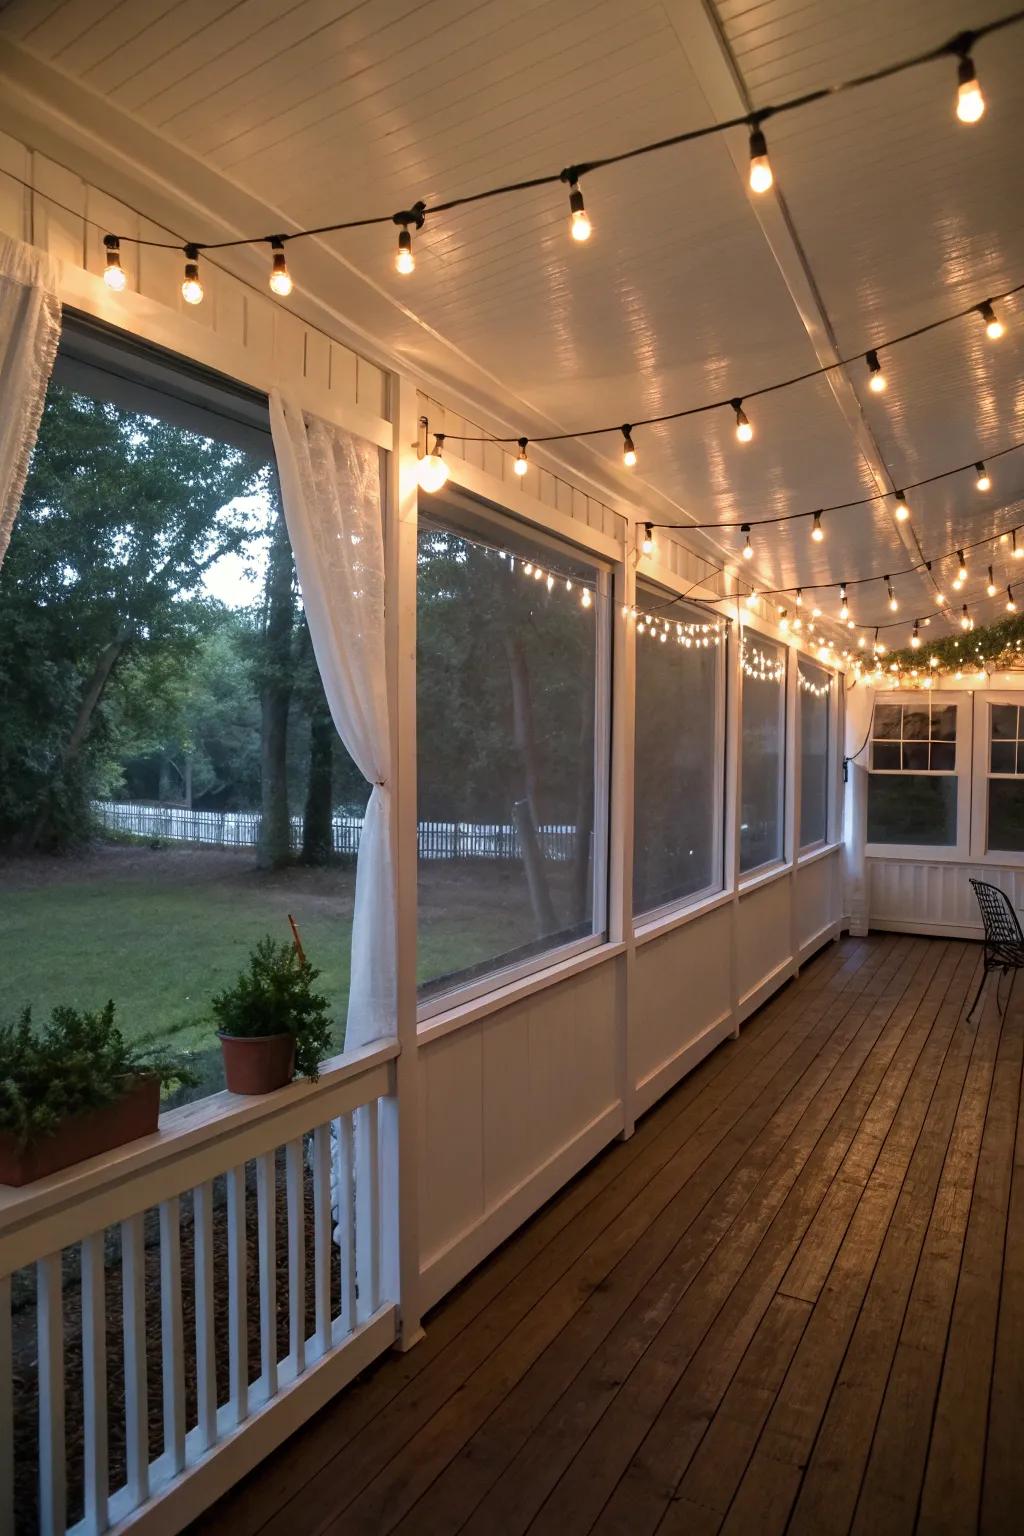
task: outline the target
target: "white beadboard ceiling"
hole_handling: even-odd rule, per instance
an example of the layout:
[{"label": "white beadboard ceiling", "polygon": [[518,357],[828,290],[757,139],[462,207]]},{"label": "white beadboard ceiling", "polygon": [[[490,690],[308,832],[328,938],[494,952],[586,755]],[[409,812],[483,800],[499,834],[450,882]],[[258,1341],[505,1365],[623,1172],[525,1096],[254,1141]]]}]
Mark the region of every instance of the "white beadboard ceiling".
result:
[{"label": "white beadboard ceiling", "polygon": [[[416,239],[416,276],[394,274],[392,228],[333,235],[338,310],[373,292],[370,323],[380,344],[458,387],[483,369],[506,419],[529,435],[626,420],[751,390],[855,352],[1024,280],[1024,202],[1018,161],[1024,130],[1024,26],[977,45],[976,59],[989,106],[980,124],[963,128],[952,115],[956,65],[948,59],[766,124],[779,194],[755,200],[745,187],[745,135],[717,137],[593,174],[584,186],[595,235],[585,247],[568,240],[565,190],[546,187],[438,216]],[[13,0],[0,10],[0,36],[177,147],[177,186],[208,199],[211,172],[300,225],[385,212],[559,169],[878,67],[1001,14],[1011,0],[773,0],[615,0]],[[679,509],[679,521],[754,520],[895,488],[1024,440],[1024,303],[1001,304],[1008,334],[996,345],[971,318],[884,354],[888,393],[871,395],[864,365],[750,402],[755,442],[739,447],[728,410],[637,432],[635,481]],[[779,586],[886,572],[1024,519],[1024,451],[992,461],[993,492],[980,496],[969,473],[911,494],[912,523],[896,525],[890,501],[826,517],[827,541],[812,545],[805,522],[755,533],[758,573]],[[990,558],[1001,589],[1022,570],[1000,546],[976,552],[966,595],[979,619],[1001,608],[983,595]],[[950,565],[898,583],[901,619],[932,608],[938,581],[950,597]],[[883,583],[851,593],[854,617],[868,625],[891,620]],[[595,453],[619,476],[616,436],[565,450],[568,461],[593,468]],[[308,259],[296,244],[288,261],[300,286]],[[739,534],[720,534],[716,545],[736,557]]]}]

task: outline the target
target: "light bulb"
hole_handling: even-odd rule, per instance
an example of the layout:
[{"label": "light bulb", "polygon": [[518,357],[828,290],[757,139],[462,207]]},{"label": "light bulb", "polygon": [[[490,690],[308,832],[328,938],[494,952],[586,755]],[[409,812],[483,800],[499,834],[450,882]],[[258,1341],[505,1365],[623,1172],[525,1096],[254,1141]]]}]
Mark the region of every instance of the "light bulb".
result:
[{"label": "light bulb", "polygon": [[120,292],[124,291],[127,281],[126,275],[121,265],[119,240],[117,236],[108,235],[103,238],[106,249],[106,263],[104,273],[104,280],[109,289],[115,292]]},{"label": "light bulb", "polygon": [[987,336],[993,340],[999,339],[1003,336],[1005,327],[998,317],[990,301],[984,301],[977,306],[977,311],[984,322]]},{"label": "light bulb", "polygon": [[876,393],[883,393],[887,387],[887,380],[879,362],[877,352],[873,349],[867,352],[866,359],[869,369],[869,388]]},{"label": "light bulb", "polygon": [[780,612],[779,625],[780,629],[784,632],[788,632],[790,625],[789,617],[785,609]]},{"label": "light bulb", "polygon": [[644,523],[644,534],[642,544],[642,551],[644,555],[649,555],[653,553],[654,548],[653,525],[649,522]]},{"label": "light bulb", "polygon": [[960,621],[960,626],[962,630],[967,631],[971,628],[971,622],[966,603],[962,608],[962,615]]},{"label": "light bulb", "polygon": [[977,80],[975,67],[969,55],[965,55],[960,60],[958,68],[958,87],[956,107],[956,115],[961,122],[969,124],[979,121],[985,110],[985,101],[979,84]]},{"label": "light bulb", "polygon": [[407,228],[403,228],[399,234],[398,248],[395,261],[395,268],[398,273],[404,275],[411,275],[415,269],[415,262],[412,250],[411,234]]},{"label": "light bulb", "polygon": [[1018,545],[1017,540],[1017,531],[1014,529],[1011,535],[1012,543],[1012,558],[1019,560],[1024,558],[1024,544]]},{"label": "light bulb", "polygon": [[578,242],[584,242],[589,239],[592,232],[592,227],[585,209],[583,195],[577,180],[574,176],[570,182],[570,227],[572,238]]},{"label": "light bulb", "polygon": [[847,598],[847,590],[844,583],[840,588],[840,604],[839,615],[845,622],[849,617],[849,610]]},{"label": "light bulb", "polygon": [[742,525],[741,531],[746,534],[743,550],[743,558],[750,561],[753,557],[753,551],[750,538],[749,529],[749,525]]},{"label": "light bulb", "polygon": [[921,645],[921,641],[917,622],[915,621],[910,643],[913,649],[919,649]]},{"label": "light bulb", "polygon": [[440,490],[448,480],[448,468],[442,456],[443,450],[444,434],[435,434],[434,448],[430,454],[425,454],[418,460],[417,473],[418,483],[425,492],[434,493]]},{"label": "light bulb", "polygon": [[997,590],[993,574],[993,568],[990,564],[988,568],[988,581],[986,591],[988,596],[991,597],[995,595]]},{"label": "light bulb", "polygon": [[991,479],[983,462],[979,462],[974,466],[977,473],[976,486],[979,492],[987,492],[991,487]]},{"label": "light bulb", "polygon": [[943,608],[947,606],[947,599],[944,593],[939,590],[936,594],[936,603],[938,607]]},{"label": "light bulb", "polygon": [[742,401],[737,399],[730,402],[735,412],[736,424],[736,437],[739,442],[744,443],[751,441],[753,436],[753,429],[742,407]]},{"label": "light bulb", "polygon": [[768,157],[765,135],[759,127],[751,131],[749,143],[750,151],[749,186],[755,194],[762,194],[770,189],[773,184],[773,175]]},{"label": "light bulb", "polygon": [[181,290],[183,300],[192,305],[197,305],[202,302],[204,295],[203,287],[199,277],[199,269],[198,265],[199,249],[194,245],[185,246],[186,262]]},{"label": "light bulb", "polygon": [[581,593],[581,606],[586,609],[591,607],[592,603],[592,599],[590,591],[588,588],[584,587]]},{"label": "light bulb", "polygon": [[745,601],[746,607],[751,610],[756,607],[757,599],[755,591],[751,590],[747,595]]},{"label": "light bulb", "polygon": [[282,239],[278,237],[271,240],[271,247],[273,252],[272,267],[269,283],[271,291],[280,297],[288,297],[293,289],[293,281],[288,271]]},{"label": "light bulb", "polygon": [[637,456],[631,435],[631,427],[627,424],[622,426],[623,440],[623,463],[625,467],[635,467],[637,460]]},{"label": "light bulb", "polygon": [[957,580],[961,586],[967,582],[968,574],[964,554],[962,550],[957,550],[957,556],[959,564],[958,569]]},{"label": "light bulb", "polygon": [[894,612],[898,610],[898,601],[890,578],[886,575],[885,580],[887,584],[888,598],[888,603],[890,610]]},{"label": "light bulb", "polygon": [[803,603],[802,588],[798,587],[796,590],[795,603],[797,607],[802,607]]},{"label": "light bulb", "polygon": [[824,534],[821,522],[821,513],[816,511],[813,515],[811,537],[813,541],[819,543],[824,540]]},{"label": "light bulb", "polygon": [[895,513],[896,520],[900,522],[906,521],[910,515],[909,508],[906,502],[905,493],[902,491],[898,491],[896,500]]},{"label": "light bulb", "polygon": [[528,467],[527,451],[528,440],[525,436],[518,440],[519,451],[513,466],[515,473],[521,477],[527,473]]},{"label": "light bulb", "polygon": [[1006,610],[1012,613],[1017,611],[1017,605],[1012,593],[1012,589],[1009,585],[1007,588],[1007,597]]}]

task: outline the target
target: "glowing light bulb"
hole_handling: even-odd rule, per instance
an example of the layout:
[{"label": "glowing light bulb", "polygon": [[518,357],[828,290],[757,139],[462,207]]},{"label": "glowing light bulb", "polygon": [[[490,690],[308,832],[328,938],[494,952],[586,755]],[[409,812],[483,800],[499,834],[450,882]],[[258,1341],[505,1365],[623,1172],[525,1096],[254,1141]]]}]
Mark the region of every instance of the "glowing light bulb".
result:
[{"label": "glowing light bulb", "polygon": [[998,317],[991,302],[985,300],[977,306],[977,311],[984,322],[987,336],[993,340],[999,339],[1004,335],[1005,327]]},{"label": "glowing light bulb", "polygon": [[969,631],[972,626],[966,603],[962,608],[962,615],[960,621],[960,626],[962,630]]},{"label": "glowing light bulb", "polygon": [[962,550],[958,550],[957,554],[959,565],[958,567],[957,580],[961,586],[967,582],[968,574],[964,554]]},{"label": "glowing light bulb", "polygon": [[997,590],[993,574],[993,568],[990,564],[988,568],[988,580],[986,590],[988,596],[991,597],[995,595]]},{"label": "glowing light bulb", "polygon": [[104,273],[104,282],[113,292],[120,292],[124,291],[127,281],[126,275],[121,265],[119,240],[117,236],[108,235],[103,238],[106,249],[106,263]]},{"label": "glowing light bulb", "polygon": [[284,251],[283,240],[279,238],[275,238],[270,241],[273,254],[272,267],[269,283],[271,291],[280,297],[288,297],[293,289],[293,282],[288,270]]},{"label": "glowing light bulb", "polygon": [[578,183],[577,178],[573,177],[570,182],[570,231],[573,239],[578,242],[585,242],[590,238],[592,231],[591,223],[585,209],[583,195]]},{"label": "glowing light bulb", "polygon": [[898,609],[898,604],[893,585],[889,577],[886,575],[885,580],[887,584],[888,598],[888,604],[891,611],[896,612]]},{"label": "glowing light bulb", "polygon": [[1012,558],[1019,560],[1024,558],[1024,544],[1018,545],[1017,540],[1017,531],[1014,529],[1011,535],[1012,543]]},{"label": "glowing light bulb", "polygon": [[527,437],[523,437],[518,440],[519,451],[513,466],[514,472],[521,477],[527,473],[528,467],[527,449],[528,441]]},{"label": "glowing light bulb", "polygon": [[788,632],[790,627],[790,623],[787,611],[783,609],[780,613],[779,624],[780,629],[784,632]]},{"label": "glowing light bulb", "polygon": [[745,604],[747,608],[752,610],[756,607],[757,599],[756,593],[752,590],[746,595]]},{"label": "glowing light bulb", "polygon": [[887,387],[887,380],[879,362],[877,351],[871,349],[866,354],[866,359],[869,369],[869,388],[876,393],[883,393]]},{"label": "glowing light bulb", "polygon": [[979,492],[987,492],[991,487],[991,480],[984,463],[979,461],[975,466],[977,474],[976,487]]},{"label": "glowing light bulb", "polygon": [[906,521],[910,515],[909,507],[906,502],[905,493],[902,491],[898,491],[894,512],[897,521],[902,522]]},{"label": "glowing light bulb", "polygon": [[736,437],[739,442],[746,443],[752,440],[753,434],[753,429],[742,407],[742,401],[737,399],[730,402],[735,412],[736,424]]},{"label": "glowing light bulb", "polygon": [[985,110],[985,101],[977,79],[975,67],[969,55],[965,55],[960,60],[958,67],[958,87],[956,107],[956,114],[959,120],[966,124],[975,123],[981,118]]},{"label": "glowing light bulb", "polygon": [[440,490],[448,480],[448,468],[442,456],[443,450],[444,434],[435,434],[433,451],[420,457],[417,468],[418,483],[425,492],[434,493]]},{"label": "glowing light bulb", "polygon": [[763,132],[759,127],[752,130],[749,143],[750,152],[749,185],[754,194],[763,194],[773,186],[773,175],[768,156],[766,140]]},{"label": "glowing light bulb", "polygon": [[415,269],[415,260],[413,256],[411,234],[407,228],[400,231],[395,263],[395,268],[398,273],[404,275],[411,275]]},{"label": "glowing light bulb", "polygon": [[1009,585],[1007,588],[1007,595],[1006,610],[1012,614],[1017,611],[1017,605],[1012,593],[1012,589]]},{"label": "glowing light bulb", "polygon": [[744,524],[740,530],[746,534],[742,555],[745,560],[751,560],[753,557],[753,551],[750,538],[749,525]]},{"label": "glowing light bulb", "polygon": [[847,598],[847,590],[845,584],[841,584],[840,589],[840,604],[839,615],[841,619],[845,621],[849,618],[849,610]]},{"label": "glowing light bulb", "polygon": [[204,295],[204,290],[200,280],[198,263],[199,251],[195,245],[185,246],[186,261],[181,291],[183,299],[191,305],[197,305],[202,302]]},{"label": "glowing light bulb", "polygon": [[633,468],[637,462],[637,455],[631,435],[631,427],[627,424],[622,426],[623,440],[623,463],[625,467]]},{"label": "glowing light bulb", "polygon": [[919,649],[921,645],[921,641],[917,621],[915,621],[910,643],[913,649]]},{"label": "glowing light bulb", "polygon": [[653,525],[649,522],[644,524],[644,534],[642,544],[642,551],[644,555],[649,555],[653,553],[654,547]]},{"label": "glowing light bulb", "polygon": [[584,587],[581,593],[581,606],[585,609],[591,608],[592,603],[592,599],[590,591],[588,588]]}]

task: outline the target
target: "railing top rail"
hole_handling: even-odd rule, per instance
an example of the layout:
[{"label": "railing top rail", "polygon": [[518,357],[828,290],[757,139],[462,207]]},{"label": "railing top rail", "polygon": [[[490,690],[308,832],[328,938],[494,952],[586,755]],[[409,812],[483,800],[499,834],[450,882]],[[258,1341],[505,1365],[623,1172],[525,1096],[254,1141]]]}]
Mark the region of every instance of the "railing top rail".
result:
[{"label": "railing top rail", "polygon": [[179,1194],[265,1151],[270,1151],[339,1114],[393,1091],[390,1063],[399,1055],[399,1043],[388,1039],[328,1061],[316,1083],[298,1082],[254,1099],[223,1092],[165,1113],[157,1133],[18,1189],[0,1187],[0,1276],[174,1194]]}]

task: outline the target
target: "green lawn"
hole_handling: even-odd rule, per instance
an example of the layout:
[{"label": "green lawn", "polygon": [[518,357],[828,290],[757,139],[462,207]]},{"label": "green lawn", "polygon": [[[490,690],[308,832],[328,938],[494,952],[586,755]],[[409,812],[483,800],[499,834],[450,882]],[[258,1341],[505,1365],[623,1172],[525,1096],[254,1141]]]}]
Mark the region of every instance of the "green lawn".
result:
[{"label": "green lawn", "polygon": [[[333,1003],[339,1047],[342,1041],[349,977],[349,949],[354,878],[352,869],[308,870],[296,868],[268,876],[257,872],[248,855],[196,849],[113,845],[97,847],[82,857],[6,861],[0,865],[0,951],[4,955],[3,1017],[29,1003],[39,1020],[58,1002],[93,1008],[113,996],[122,1028],[134,1039],[166,1042],[190,1051],[215,1049],[208,1000],[243,968],[251,946],[267,931],[283,941],[290,937],[286,914],[294,914],[309,958],[322,972],[321,985]],[[512,870],[481,865],[428,867],[420,887],[420,976],[431,978],[486,960],[532,939],[532,921],[521,877]]]}]

